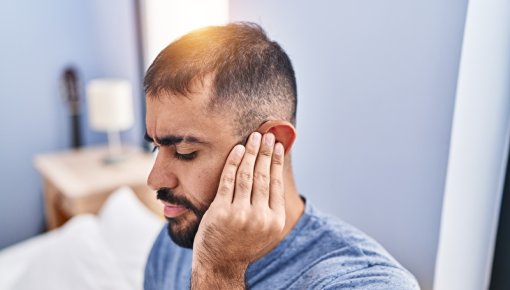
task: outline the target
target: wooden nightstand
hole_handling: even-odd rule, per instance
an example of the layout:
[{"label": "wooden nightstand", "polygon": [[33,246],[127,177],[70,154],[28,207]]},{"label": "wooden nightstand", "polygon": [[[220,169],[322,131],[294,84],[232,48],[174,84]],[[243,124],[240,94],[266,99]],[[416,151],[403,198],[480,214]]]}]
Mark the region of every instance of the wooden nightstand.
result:
[{"label": "wooden nightstand", "polygon": [[155,213],[162,217],[162,206],[156,199],[156,194],[146,186],[146,180],[154,162],[154,157],[138,148],[126,146],[122,147],[128,158],[120,163],[105,165],[101,159],[107,154],[108,150],[107,146],[100,146],[39,155],[34,158],[34,165],[43,178],[44,184],[45,208],[47,225],[49,230],[60,226],[73,216],[82,213],[97,213],[111,192],[124,185],[130,186],[135,192],[139,199],[143,202]]}]

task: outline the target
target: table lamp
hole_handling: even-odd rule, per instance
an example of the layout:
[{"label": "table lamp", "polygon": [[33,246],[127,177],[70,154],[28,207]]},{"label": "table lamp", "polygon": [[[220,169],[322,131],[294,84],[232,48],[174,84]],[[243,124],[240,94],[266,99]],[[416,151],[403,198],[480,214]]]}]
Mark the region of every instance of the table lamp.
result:
[{"label": "table lamp", "polygon": [[125,159],[122,151],[120,131],[130,129],[134,123],[133,97],[131,83],[127,80],[115,79],[95,79],[88,82],[86,90],[87,96],[89,123],[92,129],[98,131],[107,132],[109,153],[103,160],[106,164],[116,163]]}]

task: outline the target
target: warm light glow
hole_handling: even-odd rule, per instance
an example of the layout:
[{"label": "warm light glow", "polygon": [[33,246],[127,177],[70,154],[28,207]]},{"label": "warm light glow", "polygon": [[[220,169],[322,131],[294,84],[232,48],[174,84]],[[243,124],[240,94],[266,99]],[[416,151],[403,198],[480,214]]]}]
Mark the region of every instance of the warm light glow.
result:
[{"label": "warm light glow", "polygon": [[171,42],[190,31],[202,27],[212,25],[222,25],[228,22],[228,0],[148,0],[144,2],[144,10],[143,17],[145,37],[145,60],[146,66],[150,65],[159,52]]}]

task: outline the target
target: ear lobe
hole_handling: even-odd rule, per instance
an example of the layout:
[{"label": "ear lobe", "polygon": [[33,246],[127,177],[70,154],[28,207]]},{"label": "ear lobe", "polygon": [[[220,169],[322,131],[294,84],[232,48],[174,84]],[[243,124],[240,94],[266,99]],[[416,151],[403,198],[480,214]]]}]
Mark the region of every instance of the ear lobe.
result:
[{"label": "ear lobe", "polygon": [[276,142],[280,142],[284,147],[285,153],[289,152],[292,148],[294,142],[296,138],[296,131],[294,127],[290,122],[281,120],[273,120],[265,122],[261,125],[257,131],[263,134],[270,132],[275,135]]}]

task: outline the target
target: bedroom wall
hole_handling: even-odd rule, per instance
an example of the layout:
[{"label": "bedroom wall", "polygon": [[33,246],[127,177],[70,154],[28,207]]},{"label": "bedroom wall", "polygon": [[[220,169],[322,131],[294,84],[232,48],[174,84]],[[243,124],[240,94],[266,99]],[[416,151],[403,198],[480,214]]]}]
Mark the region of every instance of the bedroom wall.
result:
[{"label": "bedroom wall", "polygon": [[[454,96],[467,0],[443,1],[416,1],[392,0],[383,2],[370,0],[354,1],[308,1],[230,0],[230,20],[251,20],[262,24],[273,38],[279,41],[293,59],[297,74],[299,95],[298,128],[299,134],[294,156],[294,165],[301,192],[317,206],[354,224],[376,238],[416,275],[424,289],[431,289],[439,228],[440,212],[445,179]],[[134,21],[131,1],[74,1],[52,0],[42,2],[22,0],[2,3],[0,11],[0,77],[0,127],[3,138],[0,144],[0,232],[0,248],[37,234],[43,229],[43,217],[41,180],[31,165],[33,154],[67,148],[69,143],[66,108],[59,95],[59,78],[62,68],[71,62],[80,69],[84,81],[97,77],[124,77],[139,85],[134,38]],[[84,121],[85,143],[90,144],[104,142],[104,136],[90,131]],[[141,121],[123,137],[131,143],[138,143],[142,130]],[[141,99],[135,97],[135,111],[139,120]]]},{"label": "bedroom wall", "polygon": [[439,0],[421,1],[392,0],[388,1],[313,1],[297,0],[277,1],[264,0],[258,1],[239,0],[230,2],[231,20],[245,20],[259,22],[286,50],[293,61],[297,75],[299,100],[298,111],[298,138],[293,156],[293,163],[300,191],[315,205],[354,224],[380,241],[399,261],[416,275],[423,289],[432,289],[446,170],[454,101],[467,2],[466,0],[444,1]]},{"label": "bedroom wall", "polygon": [[[67,111],[66,106],[61,97],[59,80],[62,69],[69,64],[75,65],[79,70],[83,81],[99,77],[117,77],[130,79],[134,84],[134,91],[139,90],[134,29],[133,6],[131,1],[65,1],[61,0],[35,1],[20,0],[22,1],[4,1],[0,6],[0,64],[0,124],[2,139],[0,143],[0,242],[0,249],[41,232],[44,228],[41,179],[33,168],[32,159],[35,154],[67,148],[70,142]],[[83,119],[84,141],[87,145],[106,142],[102,134],[92,132]],[[131,144],[141,142],[141,121],[134,128],[123,135],[124,139]],[[140,98],[136,97],[135,101],[136,119],[140,119]],[[84,106],[82,112],[86,113]]]}]

